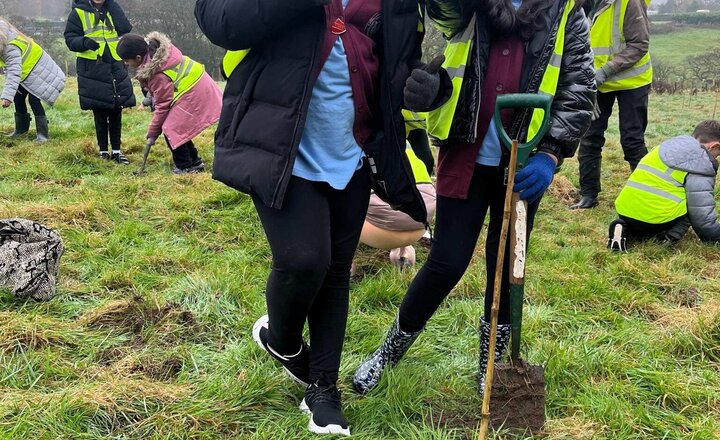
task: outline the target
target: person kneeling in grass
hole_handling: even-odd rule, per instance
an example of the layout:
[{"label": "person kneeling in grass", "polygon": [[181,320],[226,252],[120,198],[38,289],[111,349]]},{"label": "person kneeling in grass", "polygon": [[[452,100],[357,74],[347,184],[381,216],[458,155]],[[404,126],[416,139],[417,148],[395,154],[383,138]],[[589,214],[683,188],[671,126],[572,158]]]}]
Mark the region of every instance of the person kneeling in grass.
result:
[{"label": "person kneeling in grass", "polygon": [[714,188],[718,165],[717,158],[720,154],[720,121],[709,120],[700,123],[695,129],[692,136],[681,136],[668,140],[650,152],[642,159],[615,201],[615,206],[619,217],[610,224],[608,247],[614,251],[625,251],[627,242],[654,239],[673,244],[679,241],[692,226],[701,240],[707,242],[720,242],[720,225],[715,207]]},{"label": "person kneeling in grass", "polygon": [[[390,261],[399,268],[415,265],[416,259],[415,248],[411,245],[421,239],[425,233],[426,229],[425,225],[412,219],[409,215],[393,209],[390,205],[375,194],[371,194],[368,211],[359,242],[377,249],[390,250]],[[426,165],[414,152],[409,145],[405,152],[411,164],[417,188],[423,198],[427,211],[427,224],[431,222],[434,216],[436,203],[436,192]]]},{"label": "person kneeling in grass", "polygon": [[222,93],[202,65],[185,56],[174,46],[166,35],[156,32],[151,32],[146,39],[139,35],[129,34],[121,38],[116,51],[127,65],[137,69],[136,77],[153,98],[155,110],[147,135],[148,142],[154,144],[160,134],[164,134],[167,143],[171,150],[175,167],[173,174],[197,173],[204,170],[205,165],[192,141],[196,136],[219,120],[222,103]]}]

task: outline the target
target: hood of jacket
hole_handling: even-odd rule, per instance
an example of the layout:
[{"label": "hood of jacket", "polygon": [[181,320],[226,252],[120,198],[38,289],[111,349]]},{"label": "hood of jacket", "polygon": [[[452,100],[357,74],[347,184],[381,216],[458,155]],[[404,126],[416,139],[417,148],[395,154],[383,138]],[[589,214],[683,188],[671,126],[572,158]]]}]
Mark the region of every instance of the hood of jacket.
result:
[{"label": "hood of jacket", "polygon": [[[91,0],[73,0],[72,7],[73,9],[78,8],[90,12],[94,12],[95,10],[94,6],[91,4]],[[107,10],[110,3],[114,2],[114,0],[106,0],[102,8],[103,9]]]},{"label": "hood of jacket", "polygon": [[2,55],[6,54],[8,48],[9,42],[16,38],[18,35],[18,31],[8,22],[0,18],[0,54]]},{"label": "hood of jacket", "polygon": [[660,146],[660,156],[663,162],[670,167],[693,174],[698,174],[708,176],[715,176],[718,165],[717,160],[711,156],[704,146],[694,138],[690,136],[680,136],[664,142]]},{"label": "hood of jacket", "polygon": [[9,39],[9,33],[10,33],[8,24],[4,21],[0,19],[0,55],[4,56],[7,50]]},{"label": "hood of jacket", "polygon": [[147,81],[156,74],[179,65],[182,61],[183,56],[179,49],[174,46],[169,38],[164,34],[157,32],[152,32],[146,36],[146,40],[150,42],[154,41],[158,43],[158,48],[154,55],[138,68],[135,77],[141,81]]}]

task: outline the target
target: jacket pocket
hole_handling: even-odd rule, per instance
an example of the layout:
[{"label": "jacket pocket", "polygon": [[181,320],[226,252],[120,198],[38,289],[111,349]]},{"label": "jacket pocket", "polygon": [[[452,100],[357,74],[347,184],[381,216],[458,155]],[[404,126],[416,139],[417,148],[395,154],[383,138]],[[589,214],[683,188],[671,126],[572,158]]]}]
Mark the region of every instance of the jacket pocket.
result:
[{"label": "jacket pocket", "polygon": [[229,126],[233,148],[243,140],[238,139],[240,126],[247,113],[252,105],[252,100],[258,80],[264,69],[265,63],[256,62],[252,64],[241,65],[241,68],[246,68],[248,73],[242,72],[235,72],[234,76],[226,89],[223,104],[223,110],[219,126],[222,128],[224,116],[228,113],[232,114]]}]

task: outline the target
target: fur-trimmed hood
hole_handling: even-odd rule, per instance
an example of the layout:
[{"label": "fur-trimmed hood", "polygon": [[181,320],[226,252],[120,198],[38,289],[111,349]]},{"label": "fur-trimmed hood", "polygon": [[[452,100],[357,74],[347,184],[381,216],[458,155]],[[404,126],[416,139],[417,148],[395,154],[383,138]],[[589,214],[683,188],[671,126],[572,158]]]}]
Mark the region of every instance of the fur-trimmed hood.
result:
[{"label": "fur-trimmed hood", "polygon": [[150,78],[166,69],[174,67],[181,63],[182,59],[182,54],[172,43],[168,36],[159,32],[151,32],[146,36],[146,40],[149,43],[155,42],[158,47],[152,58],[146,56],[146,60],[138,69],[135,76],[139,81],[148,81]]}]

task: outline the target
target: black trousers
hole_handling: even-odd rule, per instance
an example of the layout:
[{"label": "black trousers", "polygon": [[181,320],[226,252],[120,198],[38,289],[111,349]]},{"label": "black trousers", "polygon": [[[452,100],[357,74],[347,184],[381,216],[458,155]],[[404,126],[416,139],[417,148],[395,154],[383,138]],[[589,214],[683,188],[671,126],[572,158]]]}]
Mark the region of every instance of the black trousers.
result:
[{"label": "black trousers", "polygon": [[17,114],[27,114],[28,110],[26,100],[27,99],[30,104],[32,111],[35,116],[45,116],[46,114],[44,108],[40,99],[31,94],[21,85],[20,85],[14,98],[14,103]]},{"label": "black trousers", "polygon": [[166,142],[171,151],[174,163],[177,168],[182,170],[187,169],[193,166],[197,166],[201,161],[198,151],[191,140],[173,150],[170,146],[169,140],[166,135],[165,137]]},{"label": "black trousers", "polygon": [[645,133],[648,122],[648,100],[650,85],[636,89],[607,93],[598,92],[597,97],[600,114],[599,118],[593,121],[580,146],[578,154],[581,192],[583,196],[597,197],[601,190],[601,172],[602,150],[606,142],[605,133],[608,127],[608,122],[612,114],[614,104],[617,99],[619,110],[619,123],[621,142],[625,159],[633,171],[639,162],[647,153],[647,148],[645,142]]},{"label": "black trousers", "polygon": [[310,341],[310,381],[328,385],[337,382],[348,312],[350,269],[367,211],[370,193],[370,174],[366,166],[357,172],[344,190],[336,190],[325,183],[313,182],[292,176],[281,210],[268,208],[255,196],[253,200],[272,251],[273,259],[272,270],[267,282],[266,297],[269,319],[269,345],[281,354],[296,354],[301,346],[304,324],[308,322]]},{"label": "black trousers", "polygon": [[93,110],[97,138],[98,144],[101,152],[108,152],[108,136],[112,150],[119,151],[121,147],[122,121],[122,109],[114,109],[112,110]]},{"label": "black trousers", "polygon": [[[470,263],[488,211],[490,215],[486,244],[486,260],[487,282],[485,293],[485,315],[489,319],[493,298],[496,263],[499,248],[505,195],[504,172],[502,168],[476,165],[467,200],[456,199],[439,196],[437,202],[435,233],[431,250],[427,261],[411,284],[400,308],[399,315],[400,326],[403,331],[414,332],[421,330],[429,320],[443,301],[462,278]],[[510,323],[509,296],[509,252],[506,252],[502,282],[499,324],[506,324]],[[528,206],[528,239],[540,201]]]},{"label": "black trousers", "polygon": [[617,216],[626,224],[625,231],[626,237],[629,242],[651,240],[651,239],[668,240],[675,242],[679,241],[688,231],[691,225],[687,215],[663,224],[651,224],[621,215]]}]

